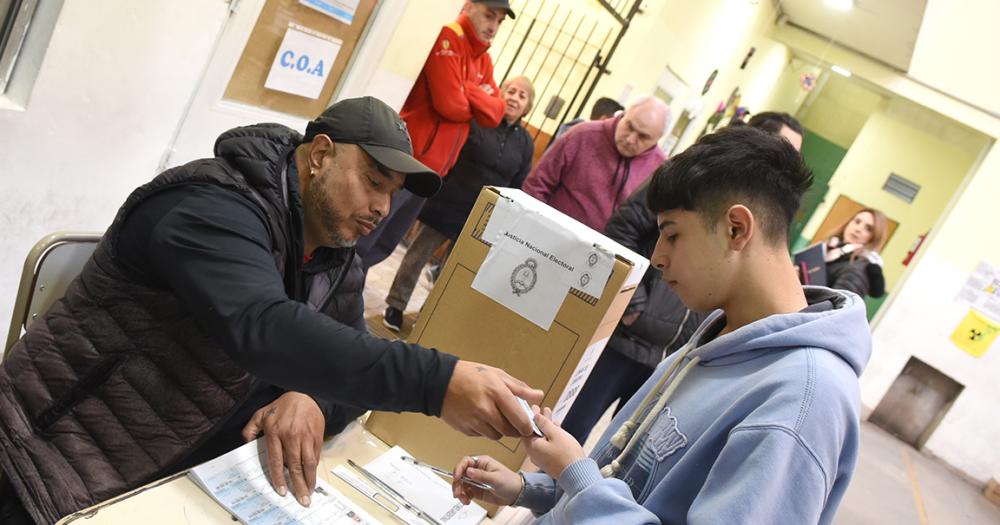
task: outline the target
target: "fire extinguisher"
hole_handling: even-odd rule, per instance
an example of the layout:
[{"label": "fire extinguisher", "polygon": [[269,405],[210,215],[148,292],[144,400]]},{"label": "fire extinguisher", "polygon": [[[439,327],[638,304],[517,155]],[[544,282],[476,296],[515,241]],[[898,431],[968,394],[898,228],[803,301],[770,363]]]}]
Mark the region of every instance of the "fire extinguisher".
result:
[{"label": "fire extinguisher", "polygon": [[905,257],[902,262],[903,266],[907,266],[911,261],[921,246],[929,232],[929,231],[919,235],[909,251],[907,253]]}]

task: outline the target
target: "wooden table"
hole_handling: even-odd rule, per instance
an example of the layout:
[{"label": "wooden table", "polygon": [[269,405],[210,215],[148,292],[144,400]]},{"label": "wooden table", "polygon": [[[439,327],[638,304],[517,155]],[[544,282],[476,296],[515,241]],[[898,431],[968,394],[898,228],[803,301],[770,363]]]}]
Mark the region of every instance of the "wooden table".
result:
[{"label": "wooden table", "polygon": [[[65,517],[57,525],[109,525],[143,523],[147,525],[204,524],[234,524],[234,518],[221,506],[193,482],[184,472],[158,481],[121,496]],[[324,443],[318,475],[328,482],[355,503],[381,522],[392,523],[396,522],[389,513],[331,473],[331,469],[339,465],[346,465],[348,458],[363,465],[391,448],[364,428],[359,422],[353,422],[342,433]],[[492,524],[487,518],[482,524]]]}]

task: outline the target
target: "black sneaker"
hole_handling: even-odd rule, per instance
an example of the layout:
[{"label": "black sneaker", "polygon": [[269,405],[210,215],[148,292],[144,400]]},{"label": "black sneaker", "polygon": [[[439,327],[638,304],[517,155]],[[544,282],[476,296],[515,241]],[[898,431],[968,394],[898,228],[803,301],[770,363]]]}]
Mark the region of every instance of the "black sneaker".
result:
[{"label": "black sneaker", "polygon": [[384,313],[383,322],[384,326],[395,332],[400,332],[403,322],[403,312],[400,310],[393,307],[387,307]]}]

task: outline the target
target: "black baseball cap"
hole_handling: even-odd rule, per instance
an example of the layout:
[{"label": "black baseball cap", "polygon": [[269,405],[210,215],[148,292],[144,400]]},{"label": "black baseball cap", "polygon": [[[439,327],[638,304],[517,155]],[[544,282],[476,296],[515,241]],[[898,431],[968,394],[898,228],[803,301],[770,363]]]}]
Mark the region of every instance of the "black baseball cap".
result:
[{"label": "black baseball cap", "polygon": [[318,134],[327,135],[333,142],[356,144],[382,166],[405,175],[404,188],[418,196],[428,198],[434,196],[441,187],[442,181],[438,174],[414,158],[411,140],[405,123],[393,109],[374,97],[367,96],[341,100],[327,108],[321,115],[307,124],[303,143],[311,142]]},{"label": "black baseball cap", "polygon": [[470,0],[474,3],[484,4],[485,5],[492,8],[505,9],[508,17],[515,19],[515,13],[511,8],[508,0]]}]

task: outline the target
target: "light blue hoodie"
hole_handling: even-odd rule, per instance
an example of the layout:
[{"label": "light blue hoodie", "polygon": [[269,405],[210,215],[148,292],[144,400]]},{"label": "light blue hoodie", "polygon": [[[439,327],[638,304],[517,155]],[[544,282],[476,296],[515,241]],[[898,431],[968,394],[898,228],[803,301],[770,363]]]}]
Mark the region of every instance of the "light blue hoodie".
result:
[{"label": "light blue hoodie", "polygon": [[[831,523],[854,471],[859,447],[859,377],[871,354],[871,341],[863,301],[852,293],[805,286],[808,307],[800,312],[770,316],[719,337],[714,337],[726,324],[721,310],[707,318],[686,346],[665,361],[612,422],[590,456],[567,466],[557,483],[544,473],[525,473],[526,486],[515,505],[527,507],[538,513],[546,512],[537,523],[550,524],[612,523],[617,524],[790,524]],[[612,434],[628,422],[639,430],[630,451],[618,459],[624,440],[612,446]],[[645,431],[641,425],[664,391],[670,391],[664,404],[649,419]],[[620,468],[615,477],[603,478],[601,469],[617,459]]]}]

